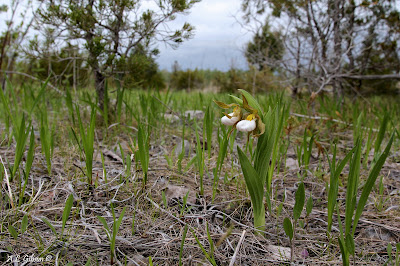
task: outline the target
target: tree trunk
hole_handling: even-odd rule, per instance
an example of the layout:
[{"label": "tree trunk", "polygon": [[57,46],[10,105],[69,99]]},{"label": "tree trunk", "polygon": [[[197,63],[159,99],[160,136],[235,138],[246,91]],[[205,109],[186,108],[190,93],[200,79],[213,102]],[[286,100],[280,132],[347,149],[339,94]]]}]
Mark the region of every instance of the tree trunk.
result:
[{"label": "tree trunk", "polygon": [[5,56],[5,49],[8,43],[9,32],[10,30],[8,29],[3,40],[1,48],[0,61],[0,80],[2,89],[5,90],[5,72],[4,75],[2,71],[3,69],[3,59]]},{"label": "tree trunk", "polygon": [[99,109],[104,110],[104,104],[105,86],[105,77],[98,69],[96,70],[95,71],[95,87],[98,98]]},{"label": "tree trunk", "polygon": [[[334,45],[334,57],[332,61],[331,68],[331,74],[334,76],[338,75],[338,73],[341,73],[341,67],[342,47],[341,49],[342,42],[341,29],[340,24],[341,26],[342,12],[342,5],[341,0],[335,0],[332,4],[333,11],[332,16],[333,23]],[[343,94],[343,89],[341,83],[337,78],[333,78],[332,82],[333,88],[339,100]]]},{"label": "tree trunk", "polygon": [[296,83],[296,85],[292,87],[292,96],[293,98],[297,98],[298,97],[298,93],[299,87],[297,85]]},{"label": "tree trunk", "polygon": [[296,77],[294,86],[292,89],[292,95],[293,97],[297,97],[299,92],[299,88],[301,85],[300,81],[301,77],[301,61],[300,63],[301,57],[300,59],[301,51],[301,42],[299,38],[299,36],[297,36],[297,44],[296,63]]},{"label": "tree trunk", "polygon": [[257,70],[254,66],[253,69],[254,72],[253,73],[252,88],[252,95],[255,96],[256,92],[256,78],[257,72],[256,72]]}]

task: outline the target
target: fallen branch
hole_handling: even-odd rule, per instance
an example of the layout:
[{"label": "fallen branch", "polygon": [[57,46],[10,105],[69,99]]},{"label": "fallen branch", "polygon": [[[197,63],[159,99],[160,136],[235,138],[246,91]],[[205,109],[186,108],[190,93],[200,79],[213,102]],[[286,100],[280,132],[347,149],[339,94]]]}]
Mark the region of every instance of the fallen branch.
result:
[{"label": "fallen branch", "polygon": [[[38,81],[43,84],[45,83],[44,81],[31,75],[22,72],[12,71],[1,71],[7,74],[14,74],[21,75],[27,77],[36,81]],[[65,94],[56,87],[50,83],[47,83],[47,87],[48,86],[60,94],[64,95]]]},{"label": "fallen branch", "polygon": [[244,239],[246,232],[246,230],[243,230],[243,231],[237,246],[231,260],[229,266],[233,266],[236,260],[237,255],[240,249],[242,243]]},{"label": "fallen branch", "polygon": [[343,75],[339,75],[339,77],[343,78],[361,80],[391,80],[389,79],[396,80],[400,80],[400,74],[392,74],[374,75],[351,75],[341,74]]},{"label": "fallen branch", "polygon": [[[354,125],[350,123],[349,123],[339,120],[328,117],[320,116],[312,116],[304,115],[296,113],[290,113],[291,116],[293,116],[310,119],[315,120],[320,120],[331,121],[342,124],[346,125],[350,127],[353,127]],[[372,127],[372,131],[377,132],[380,130],[373,128]],[[367,130],[370,128],[364,127],[361,128]]]}]

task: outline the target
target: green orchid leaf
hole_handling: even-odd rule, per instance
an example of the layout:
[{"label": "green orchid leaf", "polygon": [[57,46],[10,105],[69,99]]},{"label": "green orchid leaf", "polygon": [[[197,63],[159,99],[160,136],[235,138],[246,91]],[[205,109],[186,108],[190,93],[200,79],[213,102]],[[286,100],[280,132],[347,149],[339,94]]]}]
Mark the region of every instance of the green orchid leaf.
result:
[{"label": "green orchid leaf", "polygon": [[283,225],[285,233],[289,238],[291,242],[292,238],[293,240],[293,227],[291,222],[289,218],[287,217],[286,217],[283,222]]}]

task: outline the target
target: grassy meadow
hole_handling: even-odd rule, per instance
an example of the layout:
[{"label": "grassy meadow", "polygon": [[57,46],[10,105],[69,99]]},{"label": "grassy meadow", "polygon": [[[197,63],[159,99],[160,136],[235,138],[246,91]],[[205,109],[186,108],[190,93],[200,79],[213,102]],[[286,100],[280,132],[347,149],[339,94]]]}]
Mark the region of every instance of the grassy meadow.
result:
[{"label": "grassy meadow", "polygon": [[[310,265],[400,265],[400,98],[379,96],[334,101],[330,96],[311,97],[306,95],[297,99],[281,93],[259,94],[247,99],[251,107],[256,108],[265,125],[265,133],[258,138],[220,124],[224,111],[214,101],[243,104],[239,91],[233,95],[195,91],[144,91],[109,88],[104,112],[97,107],[95,93],[89,90],[59,91],[46,86],[13,86],[9,84],[0,95],[0,181],[2,185],[0,200],[0,261],[18,260],[22,262],[30,256],[45,265],[282,265],[291,263]],[[259,158],[264,158],[265,179],[260,183],[253,178],[259,175]],[[265,220],[260,227],[255,225],[260,214]]]}]

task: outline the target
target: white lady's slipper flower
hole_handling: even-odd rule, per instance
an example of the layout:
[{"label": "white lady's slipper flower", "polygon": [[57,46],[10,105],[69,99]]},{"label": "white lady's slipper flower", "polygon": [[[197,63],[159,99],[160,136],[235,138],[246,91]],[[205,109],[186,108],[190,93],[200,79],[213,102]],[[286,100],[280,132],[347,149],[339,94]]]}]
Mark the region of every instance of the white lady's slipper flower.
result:
[{"label": "white lady's slipper flower", "polygon": [[236,116],[234,116],[234,113],[229,113],[231,114],[227,114],[232,117],[230,118],[227,116],[223,116],[221,119],[221,123],[228,126],[232,126],[237,123],[240,119],[240,117]]},{"label": "white lady's slipper flower", "polygon": [[[259,108],[257,109],[249,105],[249,104],[244,94],[242,92],[242,103],[240,104],[236,103],[226,104],[222,102],[214,100],[214,101],[219,107],[223,109],[227,109],[234,108],[232,113],[228,114],[224,113],[225,116],[221,118],[222,124],[232,127],[227,136],[228,140],[232,132],[236,129],[240,131],[248,133],[248,141],[251,134],[255,137],[261,136],[265,131],[265,125],[262,120],[262,110],[257,104],[254,99],[252,99]],[[247,114],[246,119],[241,121],[243,114],[244,110]]]},{"label": "white lady's slipper flower", "polygon": [[238,131],[245,132],[251,132],[255,130],[257,125],[256,123],[256,119],[254,115],[252,114],[250,114],[246,119],[241,121],[236,124],[236,128]]},{"label": "white lady's slipper flower", "polygon": [[239,131],[244,132],[251,132],[256,128],[256,124],[255,120],[242,120],[236,125],[236,129]]}]

